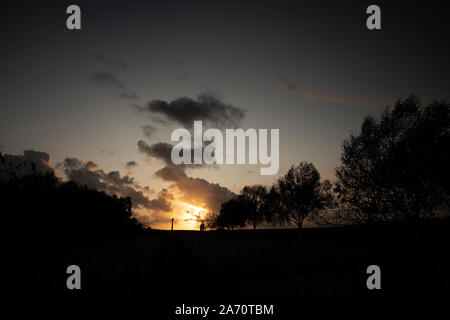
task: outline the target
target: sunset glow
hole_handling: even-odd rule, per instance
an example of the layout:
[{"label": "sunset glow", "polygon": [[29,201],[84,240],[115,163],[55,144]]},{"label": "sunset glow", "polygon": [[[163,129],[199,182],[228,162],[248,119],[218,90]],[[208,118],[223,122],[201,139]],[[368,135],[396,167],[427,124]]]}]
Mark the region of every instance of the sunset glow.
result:
[{"label": "sunset glow", "polygon": [[197,229],[203,217],[204,209],[200,207],[189,204],[184,204],[186,205],[188,209],[186,209],[184,214],[183,219],[181,222],[183,226],[187,226],[182,228],[184,229]]},{"label": "sunset glow", "polygon": [[168,214],[168,218],[162,221],[155,222],[152,224],[152,228],[170,230],[171,226],[171,218],[174,217],[174,230],[199,230],[201,219],[204,219],[208,211],[207,209],[197,206],[181,201],[173,201],[173,208],[172,213]]}]

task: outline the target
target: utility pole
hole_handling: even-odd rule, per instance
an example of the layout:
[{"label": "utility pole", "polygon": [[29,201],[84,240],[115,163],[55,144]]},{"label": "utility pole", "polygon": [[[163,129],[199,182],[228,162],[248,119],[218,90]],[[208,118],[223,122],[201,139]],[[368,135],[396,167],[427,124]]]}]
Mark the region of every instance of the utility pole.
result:
[{"label": "utility pole", "polygon": [[174,218],[172,216],[171,223],[171,231],[173,231]]}]

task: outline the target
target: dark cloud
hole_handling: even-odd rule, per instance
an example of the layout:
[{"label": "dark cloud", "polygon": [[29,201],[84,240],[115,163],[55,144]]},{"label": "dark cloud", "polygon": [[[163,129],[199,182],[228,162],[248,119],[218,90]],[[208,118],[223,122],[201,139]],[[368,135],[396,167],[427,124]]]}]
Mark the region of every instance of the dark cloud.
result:
[{"label": "dark cloud", "polygon": [[148,138],[151,138],[153,135],[155,131],[156,133],[156,128],[152,126],[148,125],[144,125],[143,127],[142,125],[142,130],[144,135]]},{"label": "dark cloud", "polygon": [[231,190],[218,184],[208,182],[207,180],[200,178],[194,178],[187,176],[187,174],[179,168],[174,166],[167,166],[155,172],[155,176],[167,182],[174,182],[169,189],[176,189],[177,193],[181,195],[181,200],[196,205],[207,208],[208,210],[216,212],[220,209],[220,205],[224,202],[234,197],[235,195]]},{"label": "dark cloud", "polygon": [[121,186],[129,185],[134,186],[135,184],[134,178],[127,175],[121,177],[119,171],[111,171],[105,175],[105,180],[110,183],[114,185]]},{"label": "dark cloud", "polygon": [[138,167],[138,163],[135,161],[128,161],[125,165],[125,167],[129,170],[130,170],[136,167],[137,165]]},{"label": "dark cloud", "polygon": [[371,97],[363,96],[352,94],[347,94],[327,92],[315,90],[307,89],[292,81],[287,79],[283,76],[280,76],[279,79],[284,89],[296,95],[312,100],[316,100],[335,103],[360,104],[377,105],[381,107],[391,104],[394,100],[393,98],[381,97]]},{"label": "dark cloud", "polygon": [[108,193],[109,194],[127,197],[131,197],[133,202],[133,207],[139,207],[158,212],[162,211],[169,212],[171,208],[170,202],[172,198],[165,192],[160,192],[157,198],[150,200],[147,195],[151,193],[148,187],[144,187],[140,185],[131,177],[127,175],[123,176],[117,171],[104,172],[98,165],[91,161],[85,162],[75,158],[66,158],[64,161],[57,164],[57,169],[62,169],[68,179],[82,185],[86,185],[91,188]]},{"label": "dark cloud", "polygon": [[27,150],[21,155],[9,155],[11,154],[0,155],[0,180],[7,180],[13,177],[22,176],[38,173],[46,174],[47,173],[53,173],[54,169],[51,165],[50,160],[50,156],[48,153],[35,151],[31,150]]},{"label": "dark cloud", "polygon": [[169,165],[173,164],[171,158],[171,151],[173,146],[171,144],[167,143],[160,142],[152,145],[148,145],[145,141],[139,140],[137,146],[138,144],[138,149],[140,152],[157,159],[162,161],[166,164]]},{"label": "dark cloud", "polygon": [[4,145],[0,145],[0,152],[4,152],[3,151],[5,147]]},{"label": "dark cloud", "polygon": [[133,92],[126,88],[125,84],[118,79],[114,74],[106,72],[97,72],[92,74],[91,78],[97,85],[106,87],[110,87],[118,90],[119,96],[125,99],[132,100],[137,100],[138,96],[137,93]]},{"label": "dark cloud", "polygon": [[187,128],[192,128],[194,120],[201,120],[207,125],[219,128],[230,127],[237,127],[246,114],[245,110],[234,106],[230,104],[223,103],[215,94],[205,93],[199,95],[196,100],[186,97],[181,97],[169,102],[161,100],[152,100],[145,106],[136,106],[136,110],[151,116],[157,114],[163,115],[169,121],[178,123]]},{"label": "dark cloud", "polygon": [[168,212],[172,211],[171,201],[175,199],[174,198],[172,194],[166,189],[162,189],[159,193],[157,198],[150,201],[150,205],[148,209],[152,210],[154,212],[159,213],[164,212]]},{"label": "dark cloud", "polygon": [[178,182],[186,178],[187,178],[187,176],[185,172],[178,168],[171,166],[167,166],[162,168],[155,172],[155,176],[165,181]]},{"label": "dark cloud", "polygon": [[99,168],[98,164],[95,163],[91,161],[89,161],[86,163],[86,167],[90,170],[94,170]]},{"label": "dark cloud", "polygon": [[126,63],[122,61],[117,59],[113,59],[100,55],[98,55],[97,58],[98,61],[102,63],[105,67],[110,68],[116,68],[118,67],[124,69],[127,67]]},{"label": "dark cloud", "polygon": [[[155,144],[149,145],[141,139],[138,143],[138,150],[143,153],[150,157],[160,160],[168,166],[174,166],[174,165],[171,159],[171,153],[173,146],[172,144],[161,142]],[[181,170],[188,168],[199,168],[207,166],[203,163],[201,164],[185,164],[175,165]],[[194,150],[192,147],[191,152],[191,159],[194,159]],[[182,155],[182,151],[179,153]]]}]

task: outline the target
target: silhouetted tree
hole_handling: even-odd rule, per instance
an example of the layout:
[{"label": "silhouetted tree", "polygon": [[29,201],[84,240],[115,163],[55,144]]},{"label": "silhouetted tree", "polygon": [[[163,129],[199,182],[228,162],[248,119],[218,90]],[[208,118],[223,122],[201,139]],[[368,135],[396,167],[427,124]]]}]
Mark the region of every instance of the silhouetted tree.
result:
[{"label": "silhouetted tree", "polygon": [[247,206],[243,200],[238,198],[231,199],[226,202],[222,203],[219,216],[216,223],[218,227],[227,228],[225,229],[232,230],[238,226],[242,227],[245,226],[246,217],[245,213],[247,209]]},{"label": "silhouetted tree", "polygon": [[274,186],[273,194],[278,198],[278,206],[276,220],[280,223],[294,223],[301,229],[304,221],[309,215],[316,214],[320,211],[332,205],[333,199],[331,191],[331,183],[327,180],[321,184],[319,173],[312,163],[302,162],[297,166],[292,166],[284,176],[278,179]]},{"label": "silhouetted tree", "polygon": [[367,223],[397,219],[414,220],[433,216],[437,209],[449,205],[449,173],[450,119],[450,106],[448,102],[434,102],[423,108],[418,98],[411,96],[406,99],[397,101],[393,110],[386,109],[378,120],[370,116],[365,118],[359,136],[352,135],[344,141],[342,148],[341,164],[336,170],[337,181],[335,190],[340,202],[340,208],[337,212],[337,219],[344,222]]},{"label": "silhouetted tree", "polygon": [[239,200],[243,201],[246,206],[246,211],[245,213],[246,217],[246,221],[256,229],[257,225],[261,223],[265,218],[263,209],[264,203],[266,199],[267,190],[265,186],[259,185],[255,185],[253,186],[245,186],[242,190],[239,196]]},{"label": "silhouetted tree", "polygon": [[280,225],[284,224],[285,220],[281,217],[284,215],[280,213],[283,209],[281,206],[280,195],[275,185],[273,185],[270,189],[265,195],[263,203],[261,210],[263,212],[264,218],[267,222],[272,224],[274,227]]}]

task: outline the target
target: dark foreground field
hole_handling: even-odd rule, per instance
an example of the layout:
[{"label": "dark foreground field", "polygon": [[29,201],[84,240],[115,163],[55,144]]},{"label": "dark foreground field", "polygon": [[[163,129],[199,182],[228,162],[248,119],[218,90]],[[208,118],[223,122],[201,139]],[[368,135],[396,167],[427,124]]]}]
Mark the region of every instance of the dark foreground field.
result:
[{"label": "dark foreground field", "polygon": [[[118,239],[107,239],[89,244],[59,245],[45,248],[31,244],[22,250],[16,259],[15,293],[13,298],[23,301],[78,301],[83,300],[120,301],[125,300],[142,301],[148,306],[166,306],[178,303],[192,304],[207,303],[282,303],[336,301],[343,302],[443,300],[447,298],[450,287],[448,248],[450,233],[449,219],[412,225],[408,224],[332,228],[297,230],[256,230],[195,232],[191,231],[152,231],[139,237]],[[68,290],[66,286],[66,267],[73,264],[81,267],[82,290]],[[381,268],[381,290],[368,290],[366,286],[366,267],[374,264]]]}]

